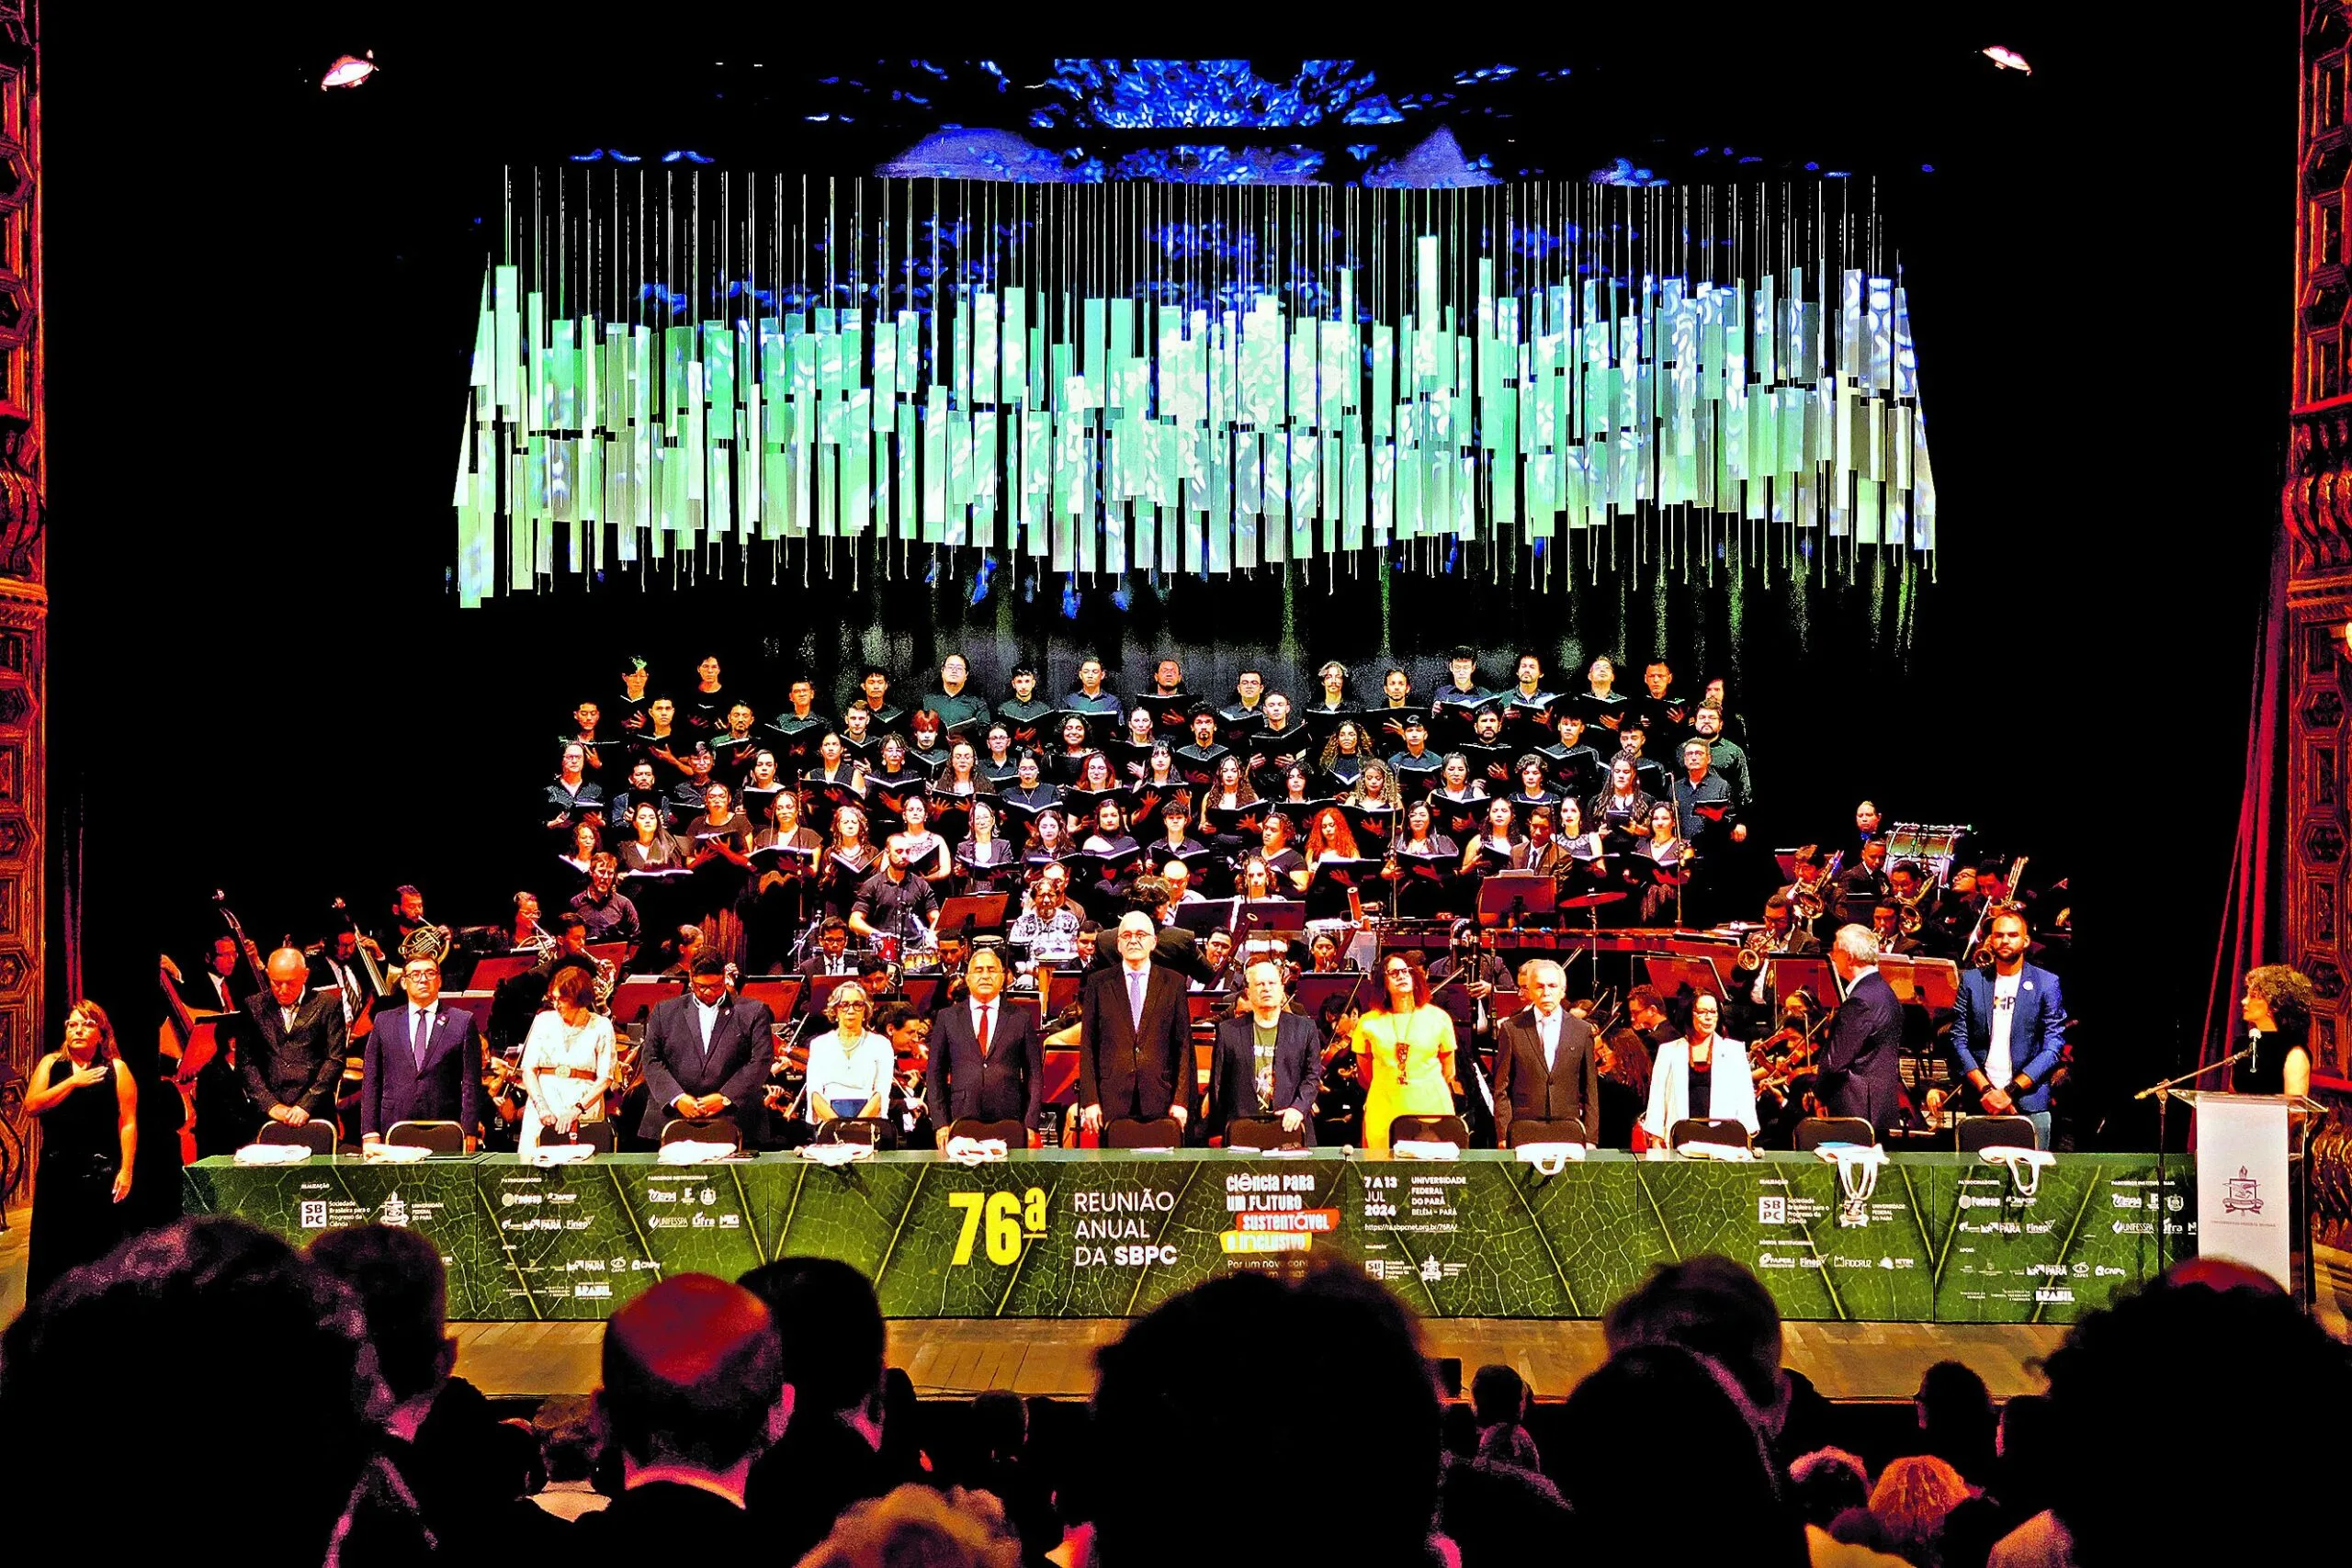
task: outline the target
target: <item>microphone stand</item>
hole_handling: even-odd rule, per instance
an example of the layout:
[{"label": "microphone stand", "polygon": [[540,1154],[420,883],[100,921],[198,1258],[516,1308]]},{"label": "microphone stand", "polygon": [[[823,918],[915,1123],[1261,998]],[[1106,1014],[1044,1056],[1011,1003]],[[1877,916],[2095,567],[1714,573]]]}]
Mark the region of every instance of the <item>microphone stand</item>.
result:
[{"label": "microphone stand", "polygon": [[2166,1186],[2166,1156],[2168,1107],[2173,1089],[2189,1083],[2215,1070],[2252,1057],[2258,1047],[2258,1042],[2229,1056],[2149,1086],[2133,1096],[2134,1100],[2154,1098],[2159,1107],[2159,1136],[2157,1142],[2157,1203],[2155,1225],[2156,1260],[2160,1275],[2167,1265],[2164,1199]]}]

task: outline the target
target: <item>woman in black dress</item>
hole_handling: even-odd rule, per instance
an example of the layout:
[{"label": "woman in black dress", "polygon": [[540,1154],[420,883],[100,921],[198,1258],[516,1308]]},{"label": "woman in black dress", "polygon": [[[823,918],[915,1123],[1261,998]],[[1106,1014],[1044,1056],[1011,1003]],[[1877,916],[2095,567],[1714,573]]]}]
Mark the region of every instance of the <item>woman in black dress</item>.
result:
[{"label": "woman in black dress", "polygon": [[110,1021],[97,1004],[85,1000],[73,1007],[64,1024],[64,1044],[34,1065],[25,1101],[27,1111],[41,1118],[42,1145],[37,1172],[26,1295],[31,1301],[67,1270],[107,1255],[122,1236],[119,1207],[131,1191],[136,1149],[136,1091],[130,1075],[120,1060]]}]

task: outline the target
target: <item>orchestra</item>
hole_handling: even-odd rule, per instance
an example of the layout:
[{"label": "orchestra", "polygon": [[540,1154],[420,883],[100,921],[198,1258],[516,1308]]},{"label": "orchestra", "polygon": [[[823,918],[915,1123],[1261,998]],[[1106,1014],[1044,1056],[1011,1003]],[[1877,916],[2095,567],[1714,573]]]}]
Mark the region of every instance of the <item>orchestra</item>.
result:
[{"label": "orchestra", "polygon": [[[1391,1114],[1452,1109],[1479,1141],[1510,1134],[1511,1091],[1530,1126],[1574,1119],[1592,1141],[1663,1143],[1686,1117],[1734,1122],[1770,1144],[1807,1114],[1860,1114],[1883,1136],[1930,1136],[1969,1115],[2024,1114],[2047,1147],[2070,1059],[2056,975],[2068,932],[2035,928],[2020,860],[1967,846],[1968,829],[1897,821],[1871,801],[1791,850],[1765,847],[1771,813],[1717,680],[1688,700],[1668,660],[1644,665],[1640,695],[1617,692],[1617,660],[1597,656],[1556,692],[1538,654],[1517,653],[1490,688],[1480,650],[1459,645],[1427,698],[1401,666],[1361,682],[1337,660],[1311,666],[1298,688],[1261,664],[1240,670],[1227,704],[1189,694],[1172,657],[1125,689],[1103,660],[1016,665],[1002,690],[983,694],[960,651],[907,682],[872,663],[830,711],[816,681],[792,673],[775,708],[707,656],[684,671],[630,655],[619,694],[572,705],[550,742],[535,829],[560,849],[540,886],[516,894],[514,919],[447,935],[404,885],[382,945],[339,916],[266,976],[224,935],[187,993],[241,1071],[198,1101],[219,1124],[348,1114],[345,1137],[379,1144],[384,1118],[334,1089],[345,1039],[356,1058],[424,939],[442,1012],[471,1013],[475,1093],[458,1097],[469,1145],[532,1147],[611,1116],[617,1147],[650,1148],[671,1122],[735,1121],[751,1146],[795,1144],[836,1117],[885,1122],[895,1145],[926,1147],[947,1128],[925,1101],[950,1089],[963,1114],[1006,1111],[1046,1143],[1093,1142],[1106,1115],[1080,1086],[1212,1139],[1234,1114],[1290,1104],[1307,1140],[1374,1146]],[[1179,1063],[1154,1058],[1148,1085],[1089,1055],[1144,1027],[1081,981],[1148,897],[1155,968],[1181,956],[1201,1076],[1188,1094]],[[1314,1113],[1234,1072],[1207,1090],[1213,1057],[1266,1041],[1270,1006],[1316,1032]],[[996,1082],[966,969],[983,952],[989,1026],[1044,1042],[1042,1066],[973,1100],[963,1080]],[[732,1042],[725,1084],[683,1070],[673,1037],[700,1036],[722,1005],[759,1038]],[[917,1024],[953,1006],[968,1060],[935,1071]],[[1184,1033],[1152,987],[1155,1051]],[[1578,1042],[1575,1080],[1544,1091],[1566,1038]],[[1643,1018],[1616,1016],[1641,991],[1658,998]],[[1322,983],[1355,986],[1335,1012]],[[224,1153],[217,1125],[188,1145]]]}]

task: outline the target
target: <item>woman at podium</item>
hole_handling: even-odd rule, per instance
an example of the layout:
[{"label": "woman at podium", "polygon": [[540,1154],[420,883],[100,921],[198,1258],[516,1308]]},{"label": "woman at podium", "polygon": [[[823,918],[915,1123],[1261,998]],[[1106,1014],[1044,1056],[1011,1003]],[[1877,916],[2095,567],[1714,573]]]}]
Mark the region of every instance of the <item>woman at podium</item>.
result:
[{"label": "woman at podium", "polygon": [[2232,1089],[2240,1094],[2303,1096],[2309,1094],[2311,1066],[2308,1043],[2313,987],[2308,976],[2287,965],[2262,965],[2247,972],[2240,1013],[2250,1032],[2246,1043],[2253,1053],[2233,1067]]}]

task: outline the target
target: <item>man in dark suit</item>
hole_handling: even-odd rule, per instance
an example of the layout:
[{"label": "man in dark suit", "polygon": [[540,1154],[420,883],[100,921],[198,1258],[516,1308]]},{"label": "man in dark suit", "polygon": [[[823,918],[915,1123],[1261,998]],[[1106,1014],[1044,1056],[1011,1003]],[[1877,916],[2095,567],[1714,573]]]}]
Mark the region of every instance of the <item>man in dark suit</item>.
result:
[{"label": "man in dark suit", "polygon": [[266,965],[267,995],[251,998],[245,1005],[245,1043],[239,1053],[241,1069],[250,1100],[269,1119],[300,1127],[315,1117],[331,1117],[345,1065],[345,1035],[339,997],[308,994],[308,962],[299,950],[283,947],[271,954]]},{"label": "man in dark suit", "polygon": [[698,1122],[731,1118],[741,1129],[746,1145],[752,1145],[762,1122],[763,1094],[774,1056],[773,1016],[763,1002],[728,994],[725,960],[712,952],[695,960],[688,994],[660,1002],[649,1012],[641,1059],[648,1097],[639,1135],[654,1140],[672,1118]]},{"label": "man in dark suit", "polygon": [[1595,1143],[1599,1097],[1597,1055],[1590,1026],[1565,1008],[1566,976],[1561,965],[1546,958],[1530,962],[1521,972],[1532,989],[1529,1006],[1504,1021],[1497,1032],[1494,1095],[1498,1145],[1509,1148],[1513,1122],[1576,1119],[1585,1127],[1585,1142]]},{"label": "man in dark suit", "polygon": [[1174,969],[1153,963],[1157,931],[1150,915],[1133,909],[1120,919],[1116,937],[1119,964],[1090,974],[1083,988],[1080,1051],[1081,1126],[1099,1131],[1106,1120],[1150,1121],[1170,1115],[1182,1125],[1193,1096],[1193,1063],[1187,984]]},{"label": "man in dark suit", "polygon": [[1877,941],[1868,927],[1848,924],[1838,931],[1831,950],[1831,964],[1847,993],[1832,1021],[1829,1038],[1822,1053],[1816,1094],[1829,1115],[1865,1119],[1882,1140],[1898,1121],[1902,1095],[1898,1059],[1903,1032],[1902,1007],[1890,984],[1877,972]]},{"label": "man in dark suit", "polygon": [[183,999],[191,1010],[198,1013],[235,1012],[260,990],[242,960],[233,939],[224,934],[214,940],[202,970],[177,986]]},{"label": "man in dark suit", "polygon": [[404,1121],[455,1121],[462,1126],[467,1152],[473,1152],[486,1115],[482,1045],[472,1014],[463,1008],[440,1008],[441,975],[436,962],[420,956],[406,963],[401,977],[406,1002],[379,1010],[365,1045],[358,1124],[363,1145],[378,1143],[387,1128]]},{"label": "man in dark suit", "polygon": [[[1320,1085],[1322,1036],[1313,1021],[1285,1010],[1281,967],[1269,960],[1250,964],[1245,979],[1246,1011],[1217,1025],[1204,1127],[1221,1131],[1234,1117],[1278,1115],[1286,1130],[1302,1131],[1306,1144],[1314,1145],[1313,1114]],[[1269,1057],[1261,1064],[1261,1037],[1266,1038]]]},{"label": "man in dark suit", "polygon": [[675,1555],[684,1543],[718,1561],[750,1561],[761,1547],[743,1501],[752,1461],[781,1437],[789,1406],[784,1397],[783,1343],[770,1311],[752,1292],[707,1275],[688,1273],[662,1278],[614,1314],[607,1324],[602,1348],[602,1386],[595,1396],[604,1426],[620,1452],[624,1490],[605,1509],[582,1516],[573,1528],[574,1553],[601,1561],[631,1562]]},{"label": "man in dark suit", "polygon": [[1034,1137],[1039,1127],[1043,1100],[1043,1049],[1036,1017],[1027,1005],[1002,1003],[1007,971],[1002,953],[992,945],[976,949],[965,966],[966,996],[933,1018],[925,1101],[943,1146],[952,1123],[967,1118],[985,1122],[1019,1121]]}]

